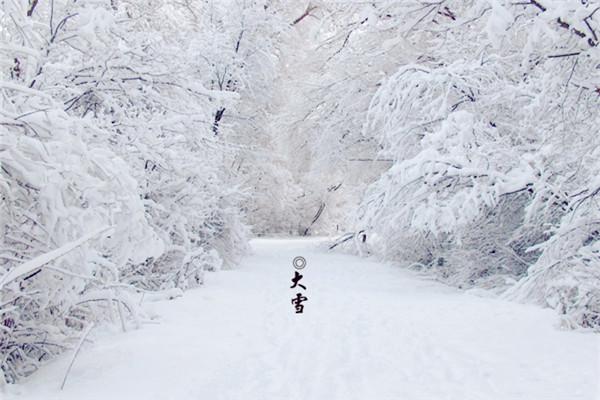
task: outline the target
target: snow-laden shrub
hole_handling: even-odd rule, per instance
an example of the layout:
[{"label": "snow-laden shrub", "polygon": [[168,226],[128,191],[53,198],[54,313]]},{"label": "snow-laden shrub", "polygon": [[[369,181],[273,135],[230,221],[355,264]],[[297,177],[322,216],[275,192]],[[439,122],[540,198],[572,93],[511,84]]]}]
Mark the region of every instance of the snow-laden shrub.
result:
[{"label": "snow-laden shrub", "polygon": [[[97,129],[83,121],[67,116],[57,103],[43,93],[15,84],[3,86],[2,94],[5,99],[0,125],[0,249],[0,367],[6,381],[11,382],[34,371],[41,362],[65,348],[80,330],[96,320],[135,317],[135,305],[130,302],[128,288],[120,283],[120,271],[143,263],[147,257],[159,257],[162,251],[162,243],[147,222],[136,184],[124,162],[107,149],[87,146],[81,138]],[[63,256],[21,271],[22,263],[88,237]]]},{"label": "snow-laden shrub", "polygon": [[[68,38],[53,46],[48,54],[44,70],[37,79],[39,85],[45,87],[64,102],[67,113],[91,119],[102,129],[98,134],[87,136],[86,141],[110,148],[127,162],[138,185],[149,222],[166,245],[162,258],[152,259],[137,269],[123,272],[124,280],[146,288],[187,287],[202,283],[202,270],[219,268],[223,261],[233,263],[245,247],[245,233],[238,207],[243,197],[226,172],[228,144],[215,138],[211,121],[213,112],[222,107],[230,107],[239,97],[235,93],[206,89],[202,83],[204,76],[195,65],[200,50],[190,46],[182,26],[190,28],[184,21],[178,25],[171,19],[177,12],[177,5],[166,3],[151,7],[140,4],[79,3],[64,1],[63,15],[73,15],[57,35],[58,40]],[[86,48],[85,53],[76,49]]]},{"label": "snow-laden shrub", "polygon": [[568,201],[565,205],[567,211],[560,220],[549,228],[549,239],[534,247],[541,255],[529,270],[527,276],[506,293],[506,297],[522,300],[534,299],[538,303],[551,306],[564,316],[564,323],[569,326],[580,326],[598,329],[600,325],[600,208],[597,197],[600,193],[600,172],[599,168],[600,148],[596,145],[581,153],[583,158],[576,165],[578,172],[584,178],[573,191],[569,190]]},{"label": "snow-laden shrub", "polygon": [[[385,79],[371,102],[365,130],[379,136],[383,147],[382,156],[395,160],[392,167],[368,189],[359,210],[357,230],[364,230],[375,242],[371,247],[377,254],[428,270],[459,286],[481,285],[498,289],[520,280],[506,295],[551,306],[565,315],[569,324],[598,328],[600,284],[598,272],[598,140],[595,132],[600,121],[598,89],[600,77],[596,67],[600,58],[592,33],[598,24],[589,5],[542,2],[523,7],[496,4],[488,9],[482,1],[467,2],[450,2],[406,31],[405,35],[422,46],[423,55]],[[418,26],[430,22],[440,25],[420,32]]]},{"label": "snow-laden shrub", "polygon": [[42,361],[72,345],[72,341],[92,322],[110,320],[124,327],[137,318],[136,303],[129,298],[132,292],[172,288],[187,288],[202,283],[204,271],[234,263],[246,248],[247,237],[239,207],[244,195],[226,171],[230,152],[238,151],[213,135],[211,117],[214,110],[237,101],[238,95],[205,89],[199,82],[182,27],[168,17],[175,15],[176,4],[127,4],[122,2],[80,1],[29,2],[24,0],[8,2],[0,13],[0,54],[0,224],[0,367],[5,380],[12,383],[34,371]]}]

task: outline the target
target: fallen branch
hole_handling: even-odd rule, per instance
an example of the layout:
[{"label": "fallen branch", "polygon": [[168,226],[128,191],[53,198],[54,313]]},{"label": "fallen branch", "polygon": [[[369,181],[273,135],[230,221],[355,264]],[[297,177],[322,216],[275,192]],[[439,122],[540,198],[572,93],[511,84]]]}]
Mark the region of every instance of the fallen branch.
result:
[{"label": "fallen branch", "polygon": [[311,6],[310,3],[307,7],[307,8],[303,14],[297,18],[292,22],[292,25],[295,25],[302,21],[305,18],[310,15],[311,12],[317,8],[316,6]]},{"label": "fallen branch", "polygon": [[75,241],[66,244],[57,249],[41,255],[14,268],[7,272],[0,280],[0,289],[6,284],[24,275],[29,275],[37,269],[42,267],[46,264],[68,253],[91,239],[108,231],[112,231],[113,227],[105,227],[103,228],[88,234]]},{"label": "fallen branch", "polygon": [[347,233],[342,236],[333,243],[329,248],[329,250],[331,250],[339,245],[340,245],[354,238],[356,233],[352,232],[351,233]]}]

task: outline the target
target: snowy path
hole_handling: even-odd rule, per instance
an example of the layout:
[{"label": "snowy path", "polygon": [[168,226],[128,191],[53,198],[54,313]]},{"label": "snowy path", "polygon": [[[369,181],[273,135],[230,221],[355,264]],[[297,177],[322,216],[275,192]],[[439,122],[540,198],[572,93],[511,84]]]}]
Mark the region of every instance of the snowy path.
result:
[{"label": "snowy path", "polygon": [[[247,258],[239,269],[209,275],[206,286],[173,301],[151,303],[162,323],[116,335],[103,335],[84,348],[75,363],[64,391],[58,389],[70,357],[65,356],[42,369],[26,385],[11,388],[7,399],[150,400],[236,400],[430,399],[453,399],[546,400],[599,399],[600,343],[597,335],[556,330],[557,317],[552,311],[470,295],[414,276],[405,271],[354,257],[318,251],[316,240],[253,240],[254,255]],[[304,314],[296,315],[290,302],[295,290],[289,288],[293,272],[291,261],[295,255],[305,256],[309,264],[302,272],[308,298]]]}]

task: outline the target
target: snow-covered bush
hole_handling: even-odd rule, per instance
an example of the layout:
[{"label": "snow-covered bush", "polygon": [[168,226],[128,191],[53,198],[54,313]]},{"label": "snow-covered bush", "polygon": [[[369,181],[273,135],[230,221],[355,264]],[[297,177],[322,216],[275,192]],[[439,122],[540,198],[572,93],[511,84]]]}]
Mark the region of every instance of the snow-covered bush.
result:
[{"label": "snow-covered bush", "polygon": [[[1,368],[6,380],[12,382],[34,370],[39,363],[68,345],[67,339],[94,320],[134,313],[125,288],[120,283],[120,272],[125,268],[143,264],[148,257],[159,257],[162,251],[162,243],[149,225],[138,193],[136,181],[130,175],[128,166],[107,148],[86,145],[81,138],[98,129],[81,119],[68,116],[54,100],[43,92],[28,88],[19,82],[4,82],[1,89],[4,100],[0,125],[0,190],[2,201],[0,208],[1,233],[0,294],[0,340]],[[51,262],[21,271],[21,264],[86,237],[71,251]]]},{"label": "snow-covered bush", "polygon": [[130,293],[175,287],[186,288],[202,283],[204,271],[235,263],[246,248],[247,230],[242,222],[241,203],[247,196],[226,170],[237,148],[214,134],[214,111],[239,101],[239,94],[205,88],[195,62],[199,50],[190,46],[185,34],[190,27],[176,19],[186,6],[173,2],[130,3],[117,1],[80,1],[63,0],[50,2],[8,1],[0,12],[0,69],[0,219],[1,223],[0,284],[0,363],[3,379],[11,383],[34,371],[42,361],[70,346],[81,330],[95,321],[112,320],[126,327],[137,315],[136,305],[130,301]]},{"label": "snow-covered bush", "polygon": [[[149,269],[132,271],[126,274],[138,284],[155,288],[174,285],[185,287],[202,282],[200,270],[205,266],[214,269],[221,263],[212,250],[219,248],[220,257],[232,262],[241,244],[239,237],[244,232],[237,206],[242,198],[225,171],[227,144],[215,140],[211,118],[214,109],[236,101],[236,96],[220,90],[206,90],[202,83],[203,73],[195,67],[195,60],[200,50],[189,45],[177,24],[166,15],[178,15],[174,4],[129,5],[125,3],[109,4],[84,3],[60,37],[68,37],[70,46],[58,49],[51,65],[64,69],[60,60],[67,54],[73,65],[70,70],[42,77],[46,86],[63,88],[56,95],[61,96],[69,113],[92,118],[107,134],[88,139],[109,146],[128,162],[138,183],[149,221],[166,244],[164,256],[147,264]],[[89,48],[84,54],[72,48]],[[100,20],[93,15],[106,16]]]},{"label": "snow-covered bush", "polygon": [[357,229],[364,229],[372,239],[372,250],[390,258],[433,271],[441,277],[460,286],[484,285],[498,289],[520,280],[506,295],[531,300],[556,308],[574,324],[598,328],[600,284],[598,271],[597,168],[598,140],[595,133],[600,117],[598,110],[600,78],[596,66],[600,61],[596,37],[598,25],[593,6],[576,2],[536,2],[517,4],[482,1],[432,3],[406,2],[398,20],[405,39],[418,45],[411,61],[386,78],[372,100],[364,130],[379,137],[383,147],[380,157],[394,160],[393,166],[369,188],[359,209]]}]

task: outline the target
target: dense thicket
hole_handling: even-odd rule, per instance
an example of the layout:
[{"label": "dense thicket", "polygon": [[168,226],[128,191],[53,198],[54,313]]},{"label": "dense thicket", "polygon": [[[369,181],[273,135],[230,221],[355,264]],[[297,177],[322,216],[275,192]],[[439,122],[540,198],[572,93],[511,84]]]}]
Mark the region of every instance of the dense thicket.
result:
[{"label": "dense thicket", "polygon": [[0,378],[12,383],[34,371],[42,361],[70,346],[83,329],[98,321],[117,321],[125,329],[139,318],[139,293],[199,285],[205,272],[234,262],[246,250],[247,230],[241,219],[246,208],[257,201],[251,192],[274,163],[254,161],[252,170],[247,162],[269,152],[257,145],[269,146],[269,138],[258,127],[265,119],[263,107],[269,98],[269,75],[274,73],[277,59],[274,48],[283,26],[269,2],[150,2],[57,0],[49,2],[3,0],[0,15],[0,194]]},{"label": "dense thicket", "polygon": [[394,159],[394,165],[370,188],[361,206],[360,221],[383,240],[382,253],[428,269],[462,286],[485,284],[498,287],[508,280],[520,280],[508,295],[534,300],[558,309],[568,324],[600,327],[600,211],[597,201],[600,162],[597,133],[600,118],[598,97],[600,54],[597,49],[598,5],[578,2],[532,2],[520,5],[475,1],[431,5],[416,13],[403,11],[409,18],[404,26],[416,26],[402,34],[419,45],[416,57],[387,79],[372,99],[365,128],[381,135],[385,155]]}]

